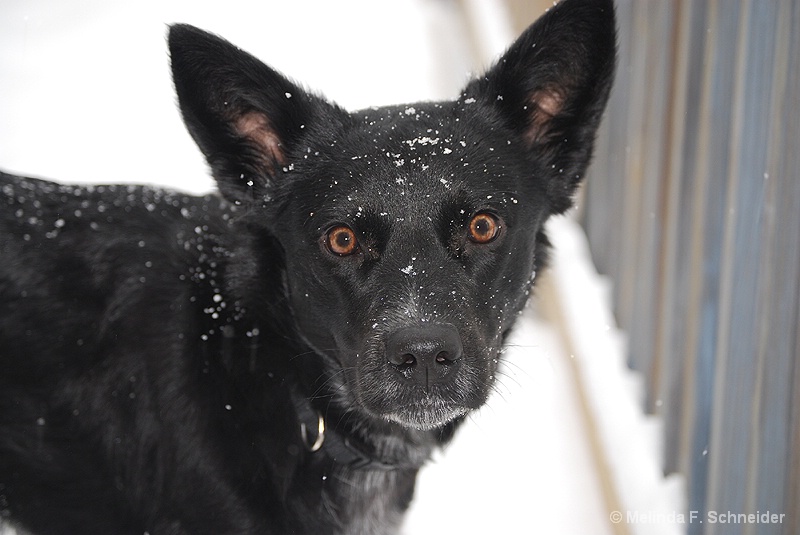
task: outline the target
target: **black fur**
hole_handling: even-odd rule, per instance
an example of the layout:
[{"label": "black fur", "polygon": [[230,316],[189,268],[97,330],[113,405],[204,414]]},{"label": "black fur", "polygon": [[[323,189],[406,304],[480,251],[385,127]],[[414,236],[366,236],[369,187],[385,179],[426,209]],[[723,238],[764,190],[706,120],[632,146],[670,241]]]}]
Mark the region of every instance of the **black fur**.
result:
[{"label": "black fur", "polygon": [[[448,441],[464,415],[483,404],[492,388],[505,340],[546,257],[545,219],[570,207],[572,194],[586,168],[612,78],[615,53],[614,9],[610,1],[564,0],[528,29],[491,70],[469,84],[456,101],[381,108],[349,113],[301,89],[259,61],[218,38],[184,24],[171,27],[169,39],[175,85],[187,127],[207,159],[223,196],[194,197],[146,187],[114,186],[76,187],[0,174],[0,515],[34,534],[249,534],[394,533],[413,495],[415,475],[433,449]],[[318,451],[312,451],[321,417],[325,428]]]}]

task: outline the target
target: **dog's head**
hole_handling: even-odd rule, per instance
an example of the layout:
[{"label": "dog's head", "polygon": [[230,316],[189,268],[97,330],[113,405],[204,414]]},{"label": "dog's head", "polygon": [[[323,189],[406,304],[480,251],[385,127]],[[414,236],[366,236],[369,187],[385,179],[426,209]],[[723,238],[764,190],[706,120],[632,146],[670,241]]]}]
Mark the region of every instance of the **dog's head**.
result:
[{"label": "dog's head", "polygon": [[435,428],[483,404],[492,386],[504,338],[525,303],[537,269],[542,266],[547,243],[541,227],[549,216],[565,211],[589,161],[595,132],[608,96],[615,59],[615,22],[610,1],[564,0],[528,29],[486,74],[470,82],[456,101],[379,108],[349,113],[300,88],[253,57],[221,39],[183,24],[170,28],[170,46],[174,79],[186,125],[208,160],[222,193],[243,208],[258,229],[280,243],[288,304],[299,336],[326,362],[338,394],[370,416],[417,428]]}]

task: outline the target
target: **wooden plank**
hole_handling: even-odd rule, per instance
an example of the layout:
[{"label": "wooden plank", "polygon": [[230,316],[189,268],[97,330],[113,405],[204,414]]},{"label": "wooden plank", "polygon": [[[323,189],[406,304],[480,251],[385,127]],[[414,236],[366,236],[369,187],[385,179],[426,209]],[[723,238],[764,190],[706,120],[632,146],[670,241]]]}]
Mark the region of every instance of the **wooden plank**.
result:
[{"label": "wooden plank", "polygon": [[[625,210],[626,166],[628,147],[629,105],[632,89],[636,83],[632,75],[631,48],[637,44],[633,29],[633,0],[620,0],[617,4],[618,42],[618,63],[614,83],[605,115],[598,133],[594,161],[588,173],[581,196],[582,222],[590,242],[593,259],[599,272],[615,280],[620,280],[624,220],[622,216]],[[617,296],[614,300],[615,308],[619,318],[619,300],[617,287]]]},{"label": "wooden plank", "polygon": [[782,529],[759,529],[757,533],[798,533],[797,505],[800,501],[796,487],[800,474],[800,460],[793,434],[792,421],[797,425],[799,379],[797,334],[800,323],[800,201],[800,158],[796,149],[800,144],[800,112],[797,107],[800,96],[800,8],[797,3],[780,5],[777,20],[775,65],[772,83],[773,105],[769,120],[772,128],[769,144],[769,162],[764,178],[766,192],[765,219],[768,230],[762,238],[769,248],[769,254],[762,259],[761,271],[765,280],[759,303],[758,360],[761,385],[757,400],[758,416],[753,429],[758,444],[752,465],[751,508],[760,510],[784,508],[778,511],[794,515]]},{"label": "wooden plank", "polygon": [[[717,354],[710,459],[708,501],[709,510],[748,513],[748,488],[754,470],[752,459],[757,447],[758,434],[746,427],[757,423],[757,414],[754,406],[761,378],[757,361],[757,331],[759,312],[757,306],[761,280],[760,260],[766,252],[762,237],[765,230],[764,217],[765,187],[763,178],[768,156],[769,124],[764,112],[770,104],[774,49],[774,39],[777,16],[775,4],[768,2],[753,2],[745,5],[745,15],[741,24],[735,90],[735,112],[732,130],[731,172],[726,193],[728,208],[723,248]],[[750,529],[743,524],[710,524],[706,533],[732,535],[743,534]]]},{"label": "wooden plank", "polygon": [[[788,349],[793,356],[792,407],[791,417],[788,423],[791,443],[789,449],[790,454],[786,461],[786,466],[789,476],[786,498],[783,505],[788,516],[783,535],[788,535],[800,533],[800,486],[800,327],[800,291],[795,291],[794,325],[789,332],[789,337],[794,338],[793,345],[789,345]],[[787,125],[783,166],[782,172],[794,187],[794,191],[784,196],[797,202],[800,197],[800,153],[797,149],[800,145],[800,109],[797,105],[800,100],[800,84],[794,82],[800,78],[800,3],[792,2],[789,52],[791,63],[787,74],[788,90],[786,95]],[[794,267],[800,266],[800,252],[797,252],[794,261]],[[796,234],[791,229],[798,229],[787,225],[787,234]],[[792,265],[791,253],[787,253],[786,262]],[[796,210],[794,214],[796,218],[800,210]],[[800,279],[798,274],[796,281]]]},{"label": "wooden plank", "polygon": [[622,192],[622,225],[620,230],[621,246],[619,258],[620,268],[614,275],[615,280],[621,282],[615,288],[615,298],[618,320],[630,335],[634,328],[634,304],[636,300],[633,281],[637,278],[637,254],[636,245],[639,241],[640,202],[643,187],[644,127],[644,118],[646,114],[646,99],[647,87],[642,82],[646,77],[648,44],[646,39],[648,26],[647,21],[647,3],[633,1],[630,8],[632,26],[628,68],[631,79],[626,134],[625,171],[624,169],[625,185]]},{"label": "wooden plank", "polygon": [[631,362],[634,368],[643,372],[645,377],[645,407],[648,412],[653,412],[660,371],[660,361],[655,358],[655,326],[660,319],[656,291],[659,285],[658,277],[658,265],[661,260],[662,225],[664,205],[661,200],[667,179],[663,175],[667,153],[669,122],[668,110],[672,75],[670,71],[671,64],[673,15],[674,7],[673,2],[651,2],[642,4],[646,7],[646,43],[647,59],[644,77],[640,82],[645,91],[642,138],[639,144],[641,173],[638,201],[636,205],[638,231],[633,245],[636,274],[632,281],[633,290],[632,315],[629,329]]},{"label": "wooden plank", "polygon": [[791,68],[790,47],[791,4],[782,4],[776,11],[777,24],[771,99],[772,108],[767,120],[771,130],[768,146],[768,159],[763,178],[765,191],[764,228],[762,240],[767,250],[759,267],[761,288],[758,305],[759,323],[757,333],[757,360],[759,382],[755,402],[756,419],[753,423],[754,448],[748,498],[750,509],[765,509],[785,502],[790,472],[785,469],[791,446],[791,430],[787,424],[791,421],[792,375],[794,361],[792,332],[798,324],[797,303],[800,292],[800,267],[794,262],[800,255],[800,233],[785,230],[800,228],[800,188],[796,170],[787,167],[783,157],[794,151],[788,150],[787,135],[794,105],[785,98],[797,81],[786,77]]},{"label": "wooden plank", "polygon": [[694,164],[696,155],[700,94],[702,86],[706,28],[705,1],[681,0],[677,5],[676,22],[672,36],[673,62],[671,69],[673,76],[671,107],[667,114],[672,125],[668,136],[669,156],[665,161],[666,167],[663,173],[667,180],[662,224],[665,230],[660,263],[658,303],[660,310],[657,316],[655,348],[656,359],[663,362],[664,371],[657,387],[656,404],[664,421],[664,472],[669,473],[680,470],[679,456],[682,449],[684,386],[683,376],[687,360],[683,351],[684,325],[688,300],[686,293],[689,262],[691,195],[694,189],[694,181],[687,179],[687,172]]},{"label": "wooden plank", "polygon": [[668,438],[665,460],[665,472],[679,471],[689,476],[691,453],[691,416],[693,412],[694,397],[690,379],[696,363],[697,345],[689,342],[690,326],[699,324],[700,310],[698,292],[691,293],[696,288],[694,268],[701,264],[702,246],[693,247],[693,235],[697,241],[701,233],[695,229],[702,226],[703,213],[701,200],[705,185],[705,177],[695,175],[703,155],[700,146],[706,146],[711,129],[707,121],[701,124],[705,109],[702,105],[708,97],[709,72],[705,67],[708,58],[712,57],[713,48],[708,41],[708,3],[704,0],[691,0],[686,12],[689,18],[690,32],[688,74],[688,85],[686,90],[685,117],[680,164],[672,166],[680,183],[679,211],[676,220],[674,261],[672,267],[673,308],[668,315],[669,325],[665,326],[668,339],[664,342],[667,347],[664,351],[681,363],[668,389],[670,410],[665,416],[665,432]]},{"label": "wooden plank", "polygon": [[[688,302],[683,327],[685,334],[683,349],[686,360],[684,375],[685,400],[682,420],[684,443],[680,458],[682,471],[687,477],[687,501],[689,510],[706,511],[707,500],[708,462],[717,338],[716,333],[719,311],[719,275],[721,268],[721,251],[726,207],[724,194],[727,180],[733,100],[732,88],[734,84],[740,10],[729,3],[712,1],[708,4],[708,40],[704,56],[705,74],[702,86],[697,156],[693,166],[687,173],[687,180],[691,181],[691,236],[687,252],[690,266],[686,289]],[[689,535],[702,533],[705,526],[694,523],[686,527]]]}]

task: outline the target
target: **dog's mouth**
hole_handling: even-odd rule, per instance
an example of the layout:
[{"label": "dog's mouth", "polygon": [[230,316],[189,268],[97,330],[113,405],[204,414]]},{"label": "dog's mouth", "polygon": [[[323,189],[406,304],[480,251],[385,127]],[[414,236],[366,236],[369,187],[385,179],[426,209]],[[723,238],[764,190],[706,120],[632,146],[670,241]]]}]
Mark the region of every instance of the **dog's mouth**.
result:
[{"label": "dog's mouth", "polygon": [[471,408],[462,405],[449,403],[439,396],[427,396],[403,406],[392,412],[387,413],[382,416],[388,420],[406,427],[423,430],[436,429],[470,412]]},{"label": "dog's mouth", "polygon": [[396,423],[406,427],[423,430],[440,427],[483,405],[490,389],[490,380],[470,381],[470,376],[477,377],[481,373],[461,373],[452,383],[434,385],[426,390],[420,386],[383,375],[379,384],[375,384],[375,376],[365,373],[356,392],[360,404],[365,411],[374,417]]}]

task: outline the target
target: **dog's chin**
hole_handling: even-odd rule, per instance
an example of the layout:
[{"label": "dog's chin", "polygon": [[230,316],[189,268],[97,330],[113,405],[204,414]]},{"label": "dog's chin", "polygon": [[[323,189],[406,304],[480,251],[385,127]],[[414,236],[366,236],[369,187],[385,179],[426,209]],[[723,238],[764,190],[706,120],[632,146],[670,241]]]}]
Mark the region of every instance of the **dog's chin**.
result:
[{"label": "dog's chin", "polygon": [[383,415],[385,419],[408,428],[419,430],[429,430],[441,427],[466,414],[471,410],[466,407],[460,406],[450,406],[443,403],[423,403],[416,406],[407,406],[400,409]]}]

